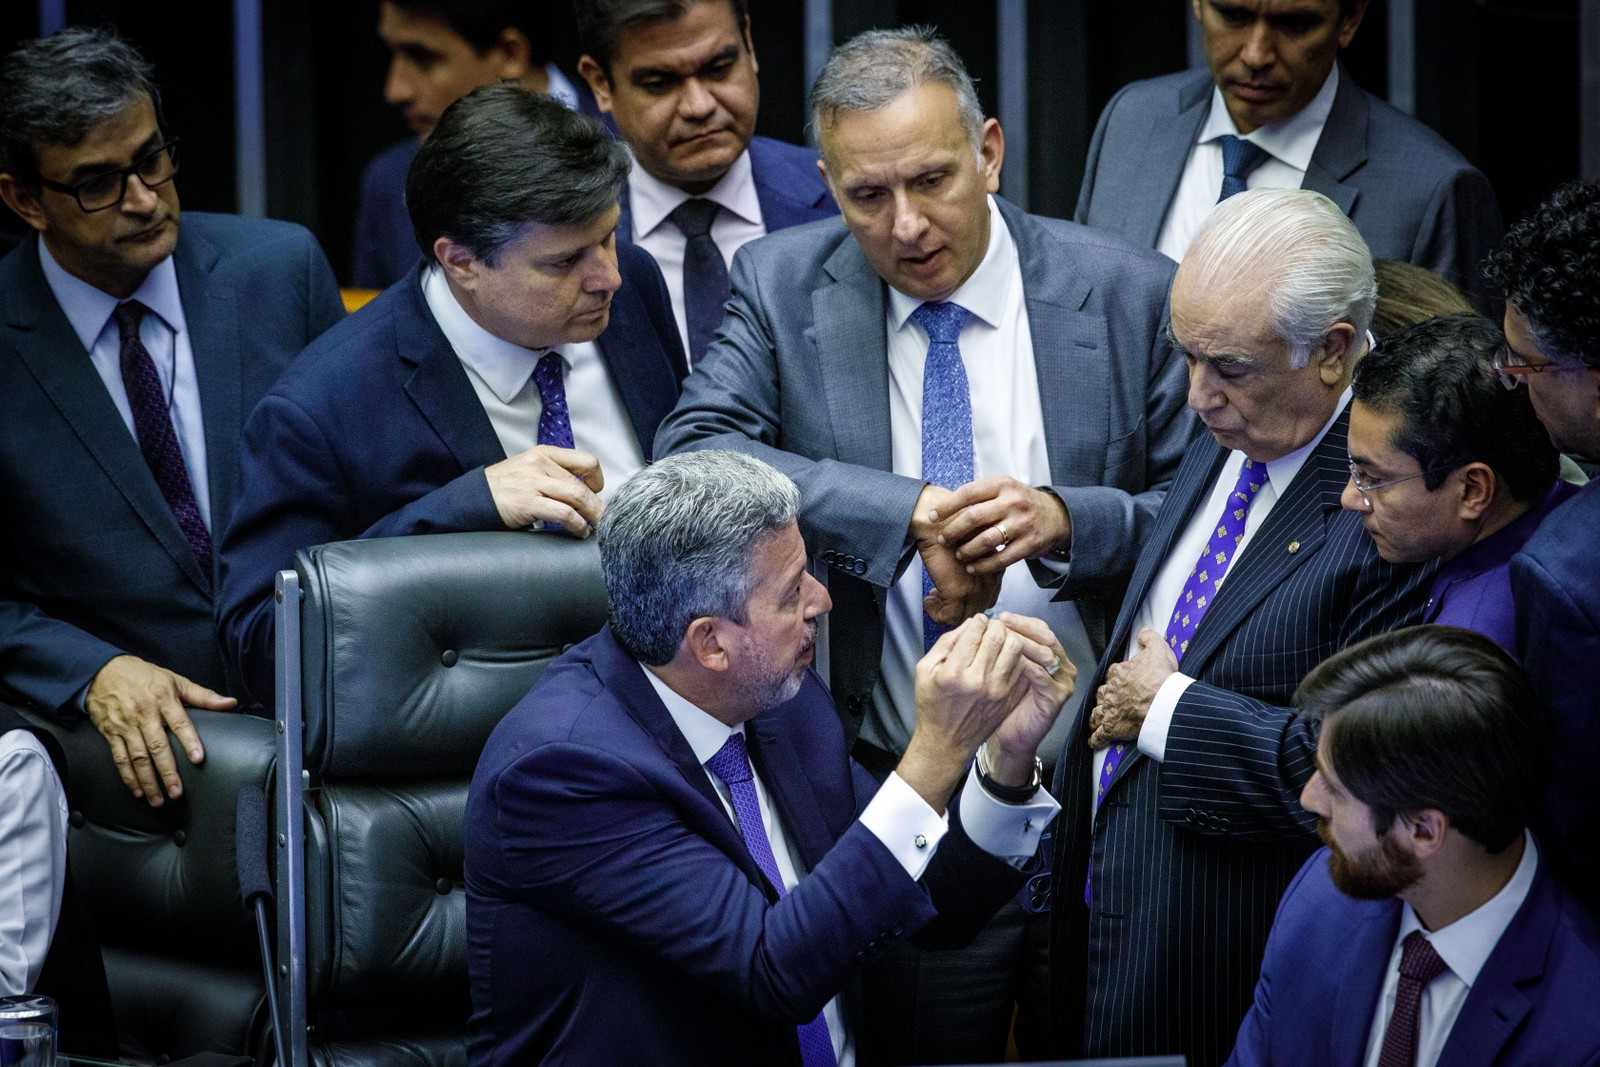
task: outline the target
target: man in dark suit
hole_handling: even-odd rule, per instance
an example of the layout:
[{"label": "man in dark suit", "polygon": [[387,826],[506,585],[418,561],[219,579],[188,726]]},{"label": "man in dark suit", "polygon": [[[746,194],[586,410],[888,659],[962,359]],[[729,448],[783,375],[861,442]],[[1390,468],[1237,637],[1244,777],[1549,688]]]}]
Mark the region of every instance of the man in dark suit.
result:
[{"label": "man in dark suit", "polygon": [[859,1020],[852,988],[859,969],[904,934],[958,942],[1022,884],[1017,865],[1032,854],[1056,807],[1043,787],[1036,750],[1072,688],[1073,672],[1048,627],[1034,618],[974,619],[941,637],[918,666],[916,731],[904,757],[881,786],[851,761],[826,691],[810,664],[829,593],[811,574],[797,521],[799,493],[791,481],[748,455],[715,450],[664,458],[623,485],[598,529],[611,620],[601,633],[561,656],[491,734],[468,797],[465,856],[473,1063],[800,1064],[817,1067],[853,1061]]},{"label": "man in dark suit", "polygon": [[1303,714],[1322,721],[1317,766],[1301,797],[1327,846],[1303,867],[1279,907],[1253,1003],[1229,1063],[1238,1067],[1326,1067],[1362,1063],[1488,1067],[1492,1064],[1591,1067],[1600,1063],[1600,1029],[1593,1025],[1594,994],[1600,987],[1600,924],[1558,880],[1527,826],[1537,815],[1549,764],[1548,722],[1521,670],[1483,635],[1451,627],[1426,626],[1375,637],[1328,660],[1307,678],[1295,699]]},{"label": "man in dark suit", "polygon": [[511,80],[535,92],[548,93],[574,109],[598,117],[595,99],[581,79],[573,80],[552,58],[552,38],[563,38],[551,20],[566,18],[566,11],[521,0],[381,0],[377,33],[392,55],[384,86],[385,101],[399,110],[415,134],[375,155],[363,172],[357,215],[351,283],[359,287],[383,289],[407,275],[420,259],[404,200],[406,177],[421,141],[430,136],[445,108],[476,87]]},{"label": "man in dark suit", "polygon": [[744,243],[790,226],[838,215],[836,207],[816,167],[815,151],[753,135],[759,106],[758,64],[752,43],[746,0],[574,0],[583,55],[578,67],[633,154],[632,172],[623,196],[619,235],[652,253],[665,275],[684,345],[692,363],[701,359],[722,318],[722,308],[729,294],[728,263]]},{"label": "man in dark suit", "polygon": [[450,107],[414,162],[406,195],[419,245],[431,259],[314,345],[254,410],[246,426],[241,457],[242,493],[222,544],[223,636],[255,700],[269,702],[272,691],[272,580],[302,547],[351,538],[451,531],[540,527],[586,537],[603,509],[603,494],[649,460],[655,427],[677,398],[683,362],[661,278],[649,256],[614,242],[618,191],[626,173],[626,152],[595,120],[515,85],[479,88]]},{"label": "man in dark suit", "polygon": [[[1600,804],[1591,781],[1600,756],[1600,567],[1593,548],[1600,523],[1600,483],[1591,481],[1548,519],[1510,563],[1517,622],[1517,652],[1554,719],[1556,761],[1546,806],[1553,855],[1570,883],[1591,908],[1600,909]],[[1600,463],[1600,194],[1600,182],[1564,186],[1513,228],[1489,263],[1489,278],[1506,297],[1505,325],[1508,347],[1499,367],[1508,382],[1525,382],[1536,413],[1558,448]]]},{"label": "man in dark suit", "polygon": [[1189,366],[1189,403],[1210,432],[1188,451],[1143,550],[1092,689],[1094,709],[1078,722],[1059,761],[1057,783],[1070,815],[1058,826],[1054,889],[1054,975],[1065,1046],[1096,1056],[1183,1053],[1198,1067],[1220,1064],[1247,1007],[1276,898],[1312,849],[1312,822],[1296,801],[1311,771],[1317,729],[1285,706],[1303,675],[1329,654],[1366,636],[1416,621],[1422,609],[1427,569],[1387,564],[1340,497],[1349,476],[1346,448],[1350,375],[1365,349],[1376,289],[1369,253],[1351,222],[1325,196],[1300,189],[1240,192],[1216,208],[1179,268],[1172,289],[1172,333]]},{"label": "man in dark suit", "polygon": [[1189,71],[1129,84],[1104,109],[1092,139],[1075,218],[1180,260],[1206,214],[1228,188],[1307,188],[1327,195],[1352,218],[1375,256],[1406,261],[1440,272],[1487,310],[1479,265],[1502,233],[1500,211],[1489,181],[1434,131],[1361,89],[1336,62],[1337,54],[1355,36],[1368,0],[1300,0],[1286,5],[1253,0],[1191,0],[1204,42],[1210,73]]},{"label": "man in dark suit", "polygon": [[236,492],[238,435],[245,414],[304,346],[343,315],[333,275],[310,233],[290,224],[195,213],[179,216],[177,141],[164,126],[150,67],[130,46],[107,33],[75,29],[21,45],[0,63],[0,196],[34,233],[0,263],[0,560],[1,671],[8,696],[51,715],[88,715],[106,739],[127,788],[153,805],[183,790],[167,730],[193,762],[205,752],[183,706],[226,710],[235,691],[216,638],[213,548]]},{"label": "man in dark suit", "polygon": [[[880,775],[895,764],[911,733],[914,668],[934,628],[994,605],[1049,622],[1076,664],[1096,660],[1119,594],[1194,425],[1182,405],[1182,374],[1162,328],[1171,263],[1108,235],[1028,215],[995,198],[1005,146],[999,124],[984,118],[964,65],[945,41],[912,29],[865,33],[836,49],[813,90],[813,121],[843,220],[792,229],[748,245],[735,258],[732,302],[721,332],[661,432],[658,451],[708,447],[746,450],[784,471],[803,488],[802,528],[823,565],[835,604],[826,642],[831,691],[858,759]],[[954,954],[908,962],[930,991],[917,1005],[876,1010],[870,1023],[891,1030],[889,1058],[924,1063],[999,1059],[1010,1024],[1024,917],[1007,909],[1008,928],[978,941],[983,982]],[[883,983],[909,996],[910,978]]]}]

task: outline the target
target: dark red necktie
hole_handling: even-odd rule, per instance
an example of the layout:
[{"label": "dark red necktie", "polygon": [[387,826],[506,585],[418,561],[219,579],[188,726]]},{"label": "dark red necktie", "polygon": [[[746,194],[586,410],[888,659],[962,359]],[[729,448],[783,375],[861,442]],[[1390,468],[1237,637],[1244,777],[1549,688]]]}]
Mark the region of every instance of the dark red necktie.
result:
[{"label": "dark red necktie", "polygon": [[1415,1067],[1417,1060],[1418,1031],[1421,996],[1427,985],[1448,968],[1421,931],[1414,931],[1404,940],[1394,1009],[1385,1032],[1378,1062],[1380,1067]]},{"label": "dark red necktie", "polygon": [[148,309],[135,300],[118,304],[113,314],[120,336],[120,367],[140,449],[163,495],[203,572],[210,575],[212,567],[212,540],[197,503],[179,442],[170,417],[168,400],[154,363],[139,334],[140,323]]}]

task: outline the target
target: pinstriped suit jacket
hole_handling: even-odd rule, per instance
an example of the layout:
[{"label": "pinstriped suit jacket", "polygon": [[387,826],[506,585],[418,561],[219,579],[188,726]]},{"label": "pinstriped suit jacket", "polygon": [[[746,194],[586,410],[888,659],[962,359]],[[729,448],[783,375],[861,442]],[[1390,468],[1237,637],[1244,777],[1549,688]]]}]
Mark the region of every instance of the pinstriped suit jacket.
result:
[{"label": "pinstriped suit jacket", "polygon": [[[1184,1053],[1199,1067],[1221,1064],[1247,1011],[1274,912],[1282,892],[1316,844],[1313,818],[1298,806],[1298,792],[1312,772],[1317,730],[1285,707],[1302,677],[1328,655],[1370,635],[1420,620],[1431,568],[1397,567],[1381,560],[1356,513],[1342,511],[1338,497],[1347,479],[1347,410],[1335,421],[1237,561],[1183,656],[1183,672],[1197,679],[1177,706],[1160,765],[1132,750],[1117,770],[1091,826],[1089,804],[1093,767],[1086,717],[1078,723],[1058,764],[1057,787],[1066,804],[1058,831],[1052,963],[1064,1043],[1091,1056]],[[1187,454],[1137,566],[1091,693],[1129,641],[1135,617],[1172,545],[1213,485],[1228,453],[1205,436]],[[1094,875],[1094,909],[1085,907],[1081,890],[1091,861]]]}]

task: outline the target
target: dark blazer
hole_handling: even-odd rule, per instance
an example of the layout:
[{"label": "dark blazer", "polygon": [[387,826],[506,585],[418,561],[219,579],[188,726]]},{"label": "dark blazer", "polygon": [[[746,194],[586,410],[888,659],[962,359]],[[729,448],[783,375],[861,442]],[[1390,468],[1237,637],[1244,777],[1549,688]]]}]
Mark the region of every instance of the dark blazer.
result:
[{"label": "dark blazer", "polygon": [[843,736],[820,678],[809,671],[798,696],[747,723],[750,753],[806,873],[782,902],[759,871],[692,750],[635,661],[619,647],[608,628],[563,655],[490,735],[467,798],[465,854],[469,974],[472,988],[471,1057],[474,1064],[800,1065],[794,1025],[815,1017],[890,941],[919,930],[936,944],[961,944],[1022,883],[1021,873],[976,848],[959,830],[958,802],[951,802],[952,824],[920,884],[912,881],[878,838],[854,821],[878,785],[847,757]]},{"label": "dark blazer", "polygon": [[[1339,496],[1347,480],[1347,410],[1335,421],[1236,562],[1181,660],[1183,673],[1196,679],[1176,706],[1162,764],[1130,748],[1109,785],[1091,827],[1089,804],[1094,769],[1086,715],[1077,722],[1057,766],[1057,785],[1066,810],[1058,821],[1052,969],[1067,1045],[1095,1056],[1185,1053],[1195,1067],[1215,1067],[1226,1055],[1249,1002],[1276,899],[1315,845],[1314,818],[1298,806],[1299,790],[1312,774],[1317,730],[1286,707],[1300,680],[1328,655],[1368,636],[1420,620],[1430,569],[1389,565],[1378,554],[1357,513],[1342,510]],[[1144,598],[1193,511],[1204,503],[1228,452],[1204,435],[1189,449],[1137,564],[1107,652],[1088,686],[1091,694],[1102,684],[1108,665],[1121,659]],[[1083,889],[1092,857],[1094,911],[1084,906]]]},{"label": "dark blazer", "polygon": [[[1322,193],[1339,205],[1357,226],[1374,256],[1401,260],[1435,270],[1459,286],[1485,310],[1491,310],[1480,269],[1483,257],[1499,243],[1503,227],[1497,200],[1488,180],[1435,131],[1361,89],[1343,68],[1333,105],[1301,187]],[[1077,221],[1111,230],[1144,247],[1154,247],[1196,137],[1209,111],[1214,81],[1204,70],[1182,72],[1124,86],[1103,110],[1092,139],[1075,216]]]},{"label": "dark blazer", "polygon": [[[1326,848],[1308,860],[1283,898],[1274,923],[1252,1008],[1239,1031],[1230,1067],[1345,1067],[1362,1063],[1399,928],[1402,910],[1400,900],[1357,901],[1340,892],[1329,877]],[[1595,999],[1600,990],[1600,925],[1562,885],[1541,854],[1530,892],[1476,978],[1437,1060],[1444,1067],[1592,1067],[1600,1066],[1600,1028],[1594,1023]]]},{"label": "dark blazer", "polygon": [[[838,209],[817,167],[818,154],[812,149],[762,137],[753,137],[748,148],[754,180],[766,230],[770,233],[805,223],[838,216]],[[631,199],[626,185],[620,197],[621,215],[617,231],[621,239],[632,240]]]},{"label": "dark blazer", "polygon": [[[358,202],[350,284],[362,288],[383,289],[404,278],[422,258],[404,198],[409,168],[421,144],[415,136],[409,136],[372,157],[363,172]],[[600,120],[614,133],[609,117],[601,114],[585,80],[572,74],[569,78],[575,88],[581,113]]]},{"label": "dark blazer", "polygon": [[[256,408],[245,425],[240,464],[242,492],[220,547],[223,640],[254,701],[271,702],[273,649],[272,584],[276,571],[291,567],[299,548],[356,538],[504,528],[483,469],[507,457],[462,365],[425,304],[420,267],[313,345]],[[617,250],[622,284],[612,299],[609,324],[597,343],[647,460],[656,426],[676,401],[685,364],[661,275],[646,253],[624,245]]]},{"label": "dark blazer", "polygon": [[[68,708],[110,658],[129,652],[222,692],[234,692],[215,634],[214,574],[202,573],[134,440],[40,270],[37,238],[30,238],[0,263],[0,480],[0,649],[0,675],[13,695],[42,711]],[[334,277],[314,238],[299,225],[185,211],[173,259],[194,355],[204,420],[213,540],[219,539],[237,489],[238,439],[243,418],[303,347],[344,315]]]},{"label": "dark blazer", "polygon": [[1600,529],[1600,482],[1591,481],[1566,503],[1554,510],[1510,563],[1518,658],[1528,670],[1536,692],[1552,715],[1554,767],[1546,805],[1551,859],[1588,906],[1600,911],[1600,799],[1592,782],[1600,761],[1600,567],[1595,554],[1596,529]]},{"label": "dark blazer", "polygon": [[[853,743],[879,672],[885,595],[910,558],[907,529],[924,480],[892,473],[885,286],[842,221],[836,219],[770,235],[739,250],[731,274],[733,295],[720,332],[688,381],[678,407],[662,425],[656,449],[661,455],[690,448],[734,448],[757,456],[796,480],[802,495],[801,531],[813,552],[829,567],[831,689]],[[1071,223],[1024,214],[1002,200],[999,206],[1019,253],[1053,486],[1071,512],[1074,530],[1071,569],[1060,593],[1077,601],[1092,640],[1100,648],[1115,604],[1195,424],[1186,406],[1186,376],[1166,337],[1165,299],[1174,268],[1169,260]]]}]

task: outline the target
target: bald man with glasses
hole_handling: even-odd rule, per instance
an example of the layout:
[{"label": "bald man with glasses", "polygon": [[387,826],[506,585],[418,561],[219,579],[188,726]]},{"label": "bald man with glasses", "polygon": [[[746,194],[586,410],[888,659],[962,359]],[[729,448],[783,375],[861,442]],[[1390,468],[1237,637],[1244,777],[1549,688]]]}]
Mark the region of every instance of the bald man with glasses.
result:
[{"label": "bald man with glasses", "polygon": [[183,793],[174,747],[197,764],[205,751],[185,707],[227,710],[236,706],[215,633],[213,538],[233,503],[241,420],[298,352],[343,314],[333,273],[311,235],[294,224],[193,213],[179,217],[177,139],[166,129],[150,66],[129,44],[102,30],[73,29],[20,44],[0,61],[0,197],[32,232],[0,265],[0,636],[0,698],[68,720],[86,714],[108,741],[111,756],[130,792],[154,806]]}]

